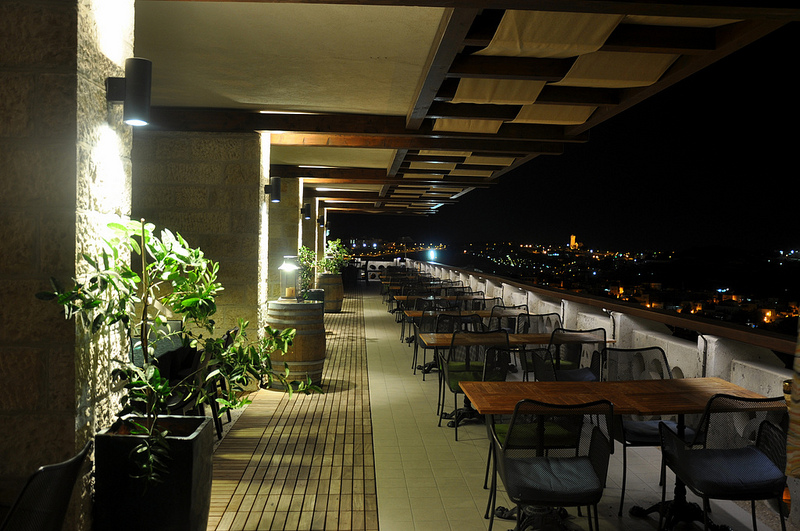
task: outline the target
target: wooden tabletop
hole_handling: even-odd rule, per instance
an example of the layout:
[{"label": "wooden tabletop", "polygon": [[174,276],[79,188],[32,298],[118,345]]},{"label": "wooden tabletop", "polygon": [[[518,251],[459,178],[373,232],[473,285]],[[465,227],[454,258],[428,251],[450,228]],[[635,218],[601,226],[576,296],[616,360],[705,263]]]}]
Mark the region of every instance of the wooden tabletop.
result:
[{"label": "wooden tabletop", "polygon": [[[522,333],[520,334],[508,334],[508,341],[510,346],[518,345],[539,344],[548,345],[551,340],[551,333]],[[425,347],[430,348],[442,348],[451,346],[453,333],[420,333],[419,337]],[[460,346],[484,344],[490,346],[496,344],[495,342],[486,343],[487,338],[479,335],[463,334],[459,334],[456,340],[456,344]],[[559,334],[555,339],[556,343],[563,344],[575,342],[580,343],[586,343],[586,336],[566,334]],[[606,343],[611,344],[615,343],[615,340],[606,340]],[[471,312],[463,312],[468,315]]]},{"label": "wooden tabletop", "polygon": [[751,398],[764,398],[763,396],[720,378],[687,378],[683,379],[669,379],[603,382],[461,382],[461,387],[474,408],[481,414],[511,414],[519,400],[527,398],[547,403],[570,405],[605,399],[612,402],[615,414],[665,415],[702,413],[710,397],[718,393],[722,393]]},{"label": "wooden tabletop", "polygon": [[[487,298],[483,295],[477,295],[465,294],[463,295],[450,295],[444,296],[438,295],[434,296],[416,295],[396,295],[392,297],[397,301],[405,301],[423,298],[434,301],[439,300],[453,301],[460,300],[478,300]],[[494,297],[487,297],[491,299]]]},{"label": "wooden tabletop", "polygon": [[[492,316],[492,311],[490,310],[433,310],[433,313],[438,315],[442,314],[447,315],[461,315],[465,316],[472,315],[477,315],[482,318],[488,318]],[[417,319],[421,318],[423,314],[423,310],[405,310],[404,313],[408,318]],[[426,310],[430,312],[432,310]]]}]

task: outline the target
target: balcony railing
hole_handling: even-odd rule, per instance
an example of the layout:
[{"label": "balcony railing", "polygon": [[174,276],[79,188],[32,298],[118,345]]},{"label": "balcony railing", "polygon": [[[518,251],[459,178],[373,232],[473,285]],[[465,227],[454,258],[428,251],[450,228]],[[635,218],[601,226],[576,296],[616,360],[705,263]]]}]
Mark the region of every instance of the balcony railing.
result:
[{"label": "balcony railing", "polygon": [[[457,280],[477,291],[484,291],[487,297],[501,297],[506,305],[527,304],[529,313],[559,313],[565,328],[605,328],[608,337],[615,340],[615,346],[626,348],[649,346],[660,346],[666,351],[674,377],[717,376],[736,383],[766,396],[781,396],[782,382],[793,375],[786,362],[794,354],[797,342],[796,338],[689,315],[681,315],[590,295],[532,285],[499,276],[452,267],[441,263],[407,260],[405,265],[442,279]],[[677,329],[694,332],[696,340],[687,339],[674,334]],[[383,264],[370,261],[371,272],[397,263],[390,262]]]}]

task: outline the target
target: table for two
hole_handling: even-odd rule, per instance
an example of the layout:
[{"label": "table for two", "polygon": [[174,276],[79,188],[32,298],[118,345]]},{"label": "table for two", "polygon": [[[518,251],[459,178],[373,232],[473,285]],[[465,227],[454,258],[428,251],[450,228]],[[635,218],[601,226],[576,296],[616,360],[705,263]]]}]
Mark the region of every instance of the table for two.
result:
[{"label": "table for two", "polygon": [[[688,414],[702,414],[709,399],[716,394],[726,394],[748,398],[764,398],[763,396],[720,378],[687,378],[680,379],[586,382],[483,382],[477,381],[461,382],[460,387],[478,413],[486,415],[512,414],[517,403],[525,398],[553,404],[573,405],[592,402],[598,400],[609,400],[613,405],[615,415],[677,415],[679,430],[684,428],[684,416]],[[686,488],[680,481],[676,481],[674,500],[670,501],[669,510],[679,514],[678,520],[687,521],[702,519],[702,512],[695,505],[686,502]],[[632,516],[644,516],[656,510],[655,506],[648,509],[634,507],[629,511]]]}]

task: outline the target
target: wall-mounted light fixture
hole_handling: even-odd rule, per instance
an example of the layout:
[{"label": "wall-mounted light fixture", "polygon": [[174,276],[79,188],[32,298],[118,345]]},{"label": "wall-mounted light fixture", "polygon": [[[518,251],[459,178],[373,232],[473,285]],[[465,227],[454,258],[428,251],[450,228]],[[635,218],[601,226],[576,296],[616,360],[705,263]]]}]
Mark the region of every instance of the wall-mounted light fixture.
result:
[{"label": "wall-mounted light fixture", "polygon": [[273,203],[279,203],[281,200],[281,192],[280,177],[270,177],[270,184],[264,185],[264,193],[270,196],[270,201]]},{"label": "wall-mounted light fixture", "polygon": [[324,227],[324,218],[323,216],[319,216],[317,220],[319,227]]},{"label": "wall-mounted light fixture", "polygon": [[125,78],[106,78],[106,96],[108,102],[123,102],[123,120],[126,124],[134,126],[148,125],[150,114],[150,105],[152,70],[152,63],[147,59],[134,57],[125,60]]},{"label": "wall-mounted light fixture", "polygon": [[303,219],[308,220],[310,220],[312,216],[311,215],[311,204],[309,203],[305,203],[301,209],[301,213],[303,217]]}]

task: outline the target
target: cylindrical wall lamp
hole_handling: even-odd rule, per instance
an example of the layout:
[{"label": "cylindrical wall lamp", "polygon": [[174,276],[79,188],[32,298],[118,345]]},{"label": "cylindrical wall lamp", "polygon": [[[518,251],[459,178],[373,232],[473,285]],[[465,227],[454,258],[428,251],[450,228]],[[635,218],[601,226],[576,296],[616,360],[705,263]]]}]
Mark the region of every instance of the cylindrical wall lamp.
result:
[{"label": "cylindrical wall lamp", "polygon": [[125,78],[106,78],[107,101],[114,102],[123,102],[123,120],[126,124],[134,126],[142,126],[148,124],[150,117],[151,83],[152,77],[152,62],[147,59],[134,57],[126,59],[125,66]]},{"label": "cylindrical wall lamp", "polygon": [[270,201],[273,203],[279,203],[281,200],[281,192],[280,177],[270,177],[270,184],[264,185],[264,193],[270,196]]},{"label": "cylindrical wall lamp", "polygon": [[303,217],[303,219],[308,220],[312,219],[311,218],[311,204],[309,203],[305,203],[301,209],[301,213]]}]

